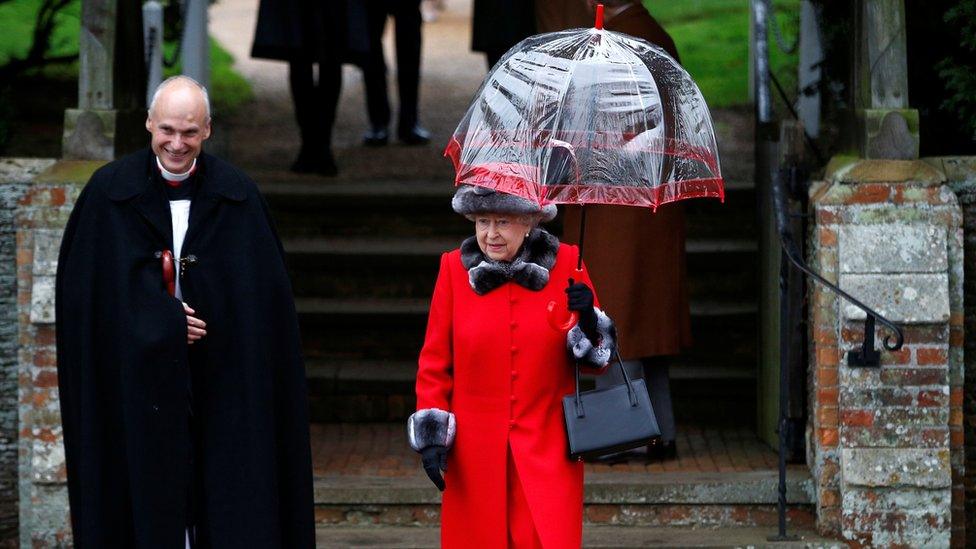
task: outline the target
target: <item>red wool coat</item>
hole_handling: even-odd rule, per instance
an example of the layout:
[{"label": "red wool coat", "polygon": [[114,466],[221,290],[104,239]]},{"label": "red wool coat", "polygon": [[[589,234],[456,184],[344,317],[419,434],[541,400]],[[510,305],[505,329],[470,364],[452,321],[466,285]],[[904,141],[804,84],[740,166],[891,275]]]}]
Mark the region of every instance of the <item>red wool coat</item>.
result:
[{"label": "red wool coat", "polygon": [[[574,362],[566,347],[566,335],[551,328],[546,321],[546,305],[551,299],[565,306],[567,280],[573,275],[578,255],[577,247],[561,244],[547,286],[535,292],[510,281],[480,296],[472,289],[458,249],[443,255],[431,305],[425,343],[420,356],[416,386],[418,409],[437,408],[456,414],[456,437],[448,458],[442,509],[442,547],[447,548],[502,548],[507,546],[507,447],[511,450],[540,541],[545,548],[580,548],[582,531],[583,463],[570,461],[561,404],[562,397],[574,391]],[[578,280],[592,286],[586,270]]]}]

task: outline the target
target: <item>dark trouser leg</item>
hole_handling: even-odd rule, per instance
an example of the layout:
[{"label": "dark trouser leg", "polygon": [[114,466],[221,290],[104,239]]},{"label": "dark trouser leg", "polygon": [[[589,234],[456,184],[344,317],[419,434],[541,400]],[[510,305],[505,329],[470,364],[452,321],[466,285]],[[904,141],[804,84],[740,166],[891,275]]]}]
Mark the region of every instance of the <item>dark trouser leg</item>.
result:
[{"label": "dark trouser leg", "polygon": [[487,67],[489,71],[493,68],[504,54],[507,53],[507,50],[491,50],[486,52],[485,53],[486,57]]},{"label": "dark trouser leg", "polygon": [[289,61],[289,82],[294,106],[296,121],[299,128],[301,140],[301,150],[300,157],[317,152],[321,142],[321,135],[319,127],[318,100],[316,96],[313,78],[313,63],[309,60],[296,60]]},{"label": "dark trouser leg", "polygon": [[399,102],[399,117],[398,128],[401,134],[410,130],[418,121],[418,110],[422,33],[422,18],[420,10],[420,0],[392,0],[391,5],[395,21],[396,56]]},{"label": "dark trouser leg", "polygon": [[325,148],[331,148],[333,130],[336,117],[337,106],[341,91],[342,81],[342,71],[341,64],[337,62],[324,63],[320,64],[319,81],[319,94],[322,99],[322,107],[321,120],[323,137],[322,141]]},{"label": "dark trouser leg", "polygon": [[367,0],[366,5],[367,21],[369,36],[369,51],[366,56],[363,68],[369,122],[373,128],[382,128],[388,126],[390,121],[390,110],[387,90],[386,71],[386,66],[383,53],[382,38],[387,16],[386,3],[380,0]]},{"label": "dark trouser leg", "polygon": [[662,441],[666,444],[675,440],[676,434],[675,421],[671,396],[669,374],[669,363],[666,357],[644,358],[644,379],[647,384],[650,400],[656,416],[661,432]]}]

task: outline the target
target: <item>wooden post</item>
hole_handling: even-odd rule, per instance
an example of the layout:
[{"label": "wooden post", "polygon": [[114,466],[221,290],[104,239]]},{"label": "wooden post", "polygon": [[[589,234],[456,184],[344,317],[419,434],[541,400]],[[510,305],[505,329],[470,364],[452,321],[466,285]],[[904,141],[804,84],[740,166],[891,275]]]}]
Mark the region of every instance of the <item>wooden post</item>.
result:
[{"label": "wooden post", "polygon": [[859,124],[859,148],[862,157],[880,159],[914,159],[918,157],[919,140],[918,133],[918,111],[909,108],[906,49],[906,34],[904,0],[859,0],[856,30],[854,73],[854,96]]},{"label": "wooden post", "polygon": [[145,116],[145,67],[140,6],[135,2],[112,0],[83,0],[79,41],[79,56],[80,60],[78,109],[66,109],[62,147],[62,155],[64,159],[110,160],[144,145],[146,140],[143,124]]}]

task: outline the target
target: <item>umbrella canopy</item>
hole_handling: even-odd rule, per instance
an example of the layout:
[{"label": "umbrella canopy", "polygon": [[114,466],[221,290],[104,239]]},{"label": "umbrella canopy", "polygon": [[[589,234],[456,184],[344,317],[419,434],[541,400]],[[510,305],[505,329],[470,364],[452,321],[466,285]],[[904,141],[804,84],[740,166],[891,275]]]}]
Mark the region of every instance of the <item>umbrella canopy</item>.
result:
[{"label": "umbrella canopy", "polygon": [[612,204],[655,207],[665,203],[691,197],[725,197],[716,144],[708,108],[696,84],[684,69],[661,48],[627,35],[595,28],[570,30],[533,36],[514,46],[489,73],[444,152],[455,163],[456,184],[473,184],[528,198],[542,204]]}]

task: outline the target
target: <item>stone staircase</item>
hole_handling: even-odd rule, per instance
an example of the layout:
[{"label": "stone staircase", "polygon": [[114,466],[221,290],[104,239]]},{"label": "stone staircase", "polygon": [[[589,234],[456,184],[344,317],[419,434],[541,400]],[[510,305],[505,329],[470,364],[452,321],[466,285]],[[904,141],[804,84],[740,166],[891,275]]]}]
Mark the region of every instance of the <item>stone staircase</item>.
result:
[{"label": "stone staircase", "polygon": [[[627,548],[650,547],[846,547],[816,535],[809,506],[812,481],[804,470],[792,469],[788,477],[788,499],[793,502],[788,509],[788,534],[800,536],[796,543],[767,543],[767,537],[777,532],[775,476],[772,472],[753,472],[730,475],[718,473],[666,473],[654,475],[627,473],[606,473],[588,474],[585,496],[584,546]],[[439,547],[439,495],[424,478],[397,479],[355,476],[320,479],[316,487],[316,515],[320,547]]]},{"label": "stone staircase", "polygon": [[[473,232],[470,223],[450,210],[451,185],[416,181],[328,182],[256,176],[276,221],[292,276],[308,372],[313,423],[395,422],[399,425],[414,410],[413,383],[440,253],[452,249]],[[757,248],[754,187],[750,184],[729,183],[725,204],[712,200],[686,201],[688,230],[687,255],[694,347],[673,362],[672,389],[679,422],[748,428],[756,410]],[[776,532],[775,470],[732,471],[719,467],[713,472],[627,473],[602,467],[604,472],[587,475],[585,547],[764,546],[766,536]],[[440,497],[422,476],[389,476],[330,471],[316,476],[315,500],[320,546],[393,547],[437,547]],[[794,547],[838,546],[814,535],[810,473],[803,467],[791,467],[788,484],[790,532],[805,536]],[[547,228],[560,234],[559,218]]]},{"label": "stone staircase", "polygon": [[[406,181],[355,183],[290,182],[278,180],[261,186],[278,226],[291,269],[308,370],[313,421],[400,421],[413,410],[413,380],[440,253],[454,248],[473,231],[469,222],[451,211],[449,200],[453,190],[449,184]],[[678,421],[699,422],[731,417],[740,420],[754,417],[757,307],[755,193],[751,184],[729,183],[725,205],[715,200],[687,200],[688,239],[687,254],[694,348],[675,360],[671,370]],[[559,219],[547,227],[559,234]]]}]

